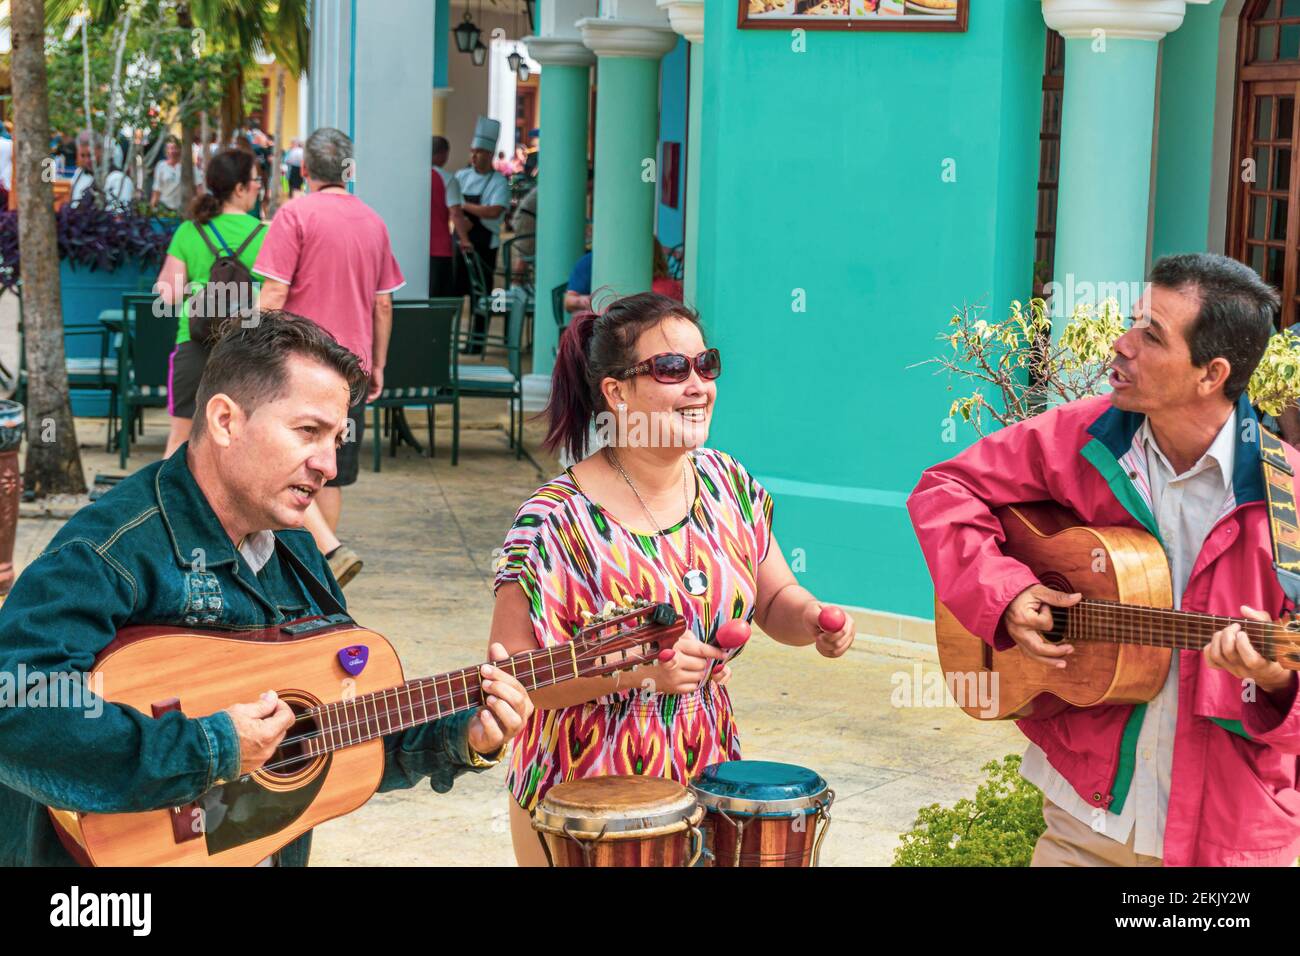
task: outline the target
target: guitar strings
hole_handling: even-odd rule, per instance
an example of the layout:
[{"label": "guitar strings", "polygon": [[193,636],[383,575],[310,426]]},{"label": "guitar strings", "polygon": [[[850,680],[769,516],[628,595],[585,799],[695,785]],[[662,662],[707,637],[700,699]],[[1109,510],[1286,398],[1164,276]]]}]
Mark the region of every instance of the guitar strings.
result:
[{"label": "guitar strings", "polygon": [[[400,725],[385,732],[374,733],[369,739],[344,742],[339,733],[340,746],[327,749],[331,751],[377,739],[392,733],[396,733],[443,718],[439,716],[428,720],[401,721]],[[307,754],[290,757],[271,763],[265,764],[258,770],[273,770],[296,763],[302,763],[323,755],[324,751],[319,754]],[[376,716],[331,726],[330,731],[335,733],[362,727],[368,732],[371,724],[379,720]],[[551,678],[539,681],[534,685],[534,689],[549,687],[572,678],[565,668],[563,674],[556,670]],[[327,732],[318,731],[282,740],[278,748],[287,743],[324,738]],[[446,716],[453,716],[456,712],[455,692],[451,691],[445,699],[450,708]],[[471,702],[460,707],[461,711],[486,706],[481,702],[477,704]],[[440,694],[435,700],[440,704],[445,700]],[[410,708],[413,717],[414,711],[413,704]],[[304,717],[295,718],[295,723]],[[398,712],[400,718],[401,710],[399,705]],[[435,679],[422,679],[431,682]],[[639,663],[650,663],[646,660]],[[596,654],[596,658],[604,655]]]},{"label": "guitar strings", "polygon": [[[1202,649],[1210,640],[1186,633],[1186,629],[1170,626],[1174,620],[1217,630],[1235,623],[1242,625],[1254,647],[1275,651],[1295,648],[1300,642],[1300,635],[1275,622],[1256,621],[1163,608],[1158,608],[1092,599],[1085,599],[1078,604],[1057,610],[1064,611],[1065,620],[1058,623],[1055,619],[1049,632],[1066,640],[1107,640],[1108,634],[1088,633],[1089,629],[1124,629],[1137,639],[1119,642],[1150,646],[1170,646],[1193,650]],[[1084,633],[1068,634],[1070,612],[1078,609],[1092,612],[1077,625]],[[1152,617],[1164,616],[1164,621],[1140,621],[1140,615]],[[1295,640],[1273,640],[1270,636],[1293,635]],[[1157,644],[1161,639],[1170,643]],[[1142,638],[1150,638],[1150,644]]]},{"label": "guitar strings", "polygon": [[[374,694],[392,693],[397,694],[408,688],[424,689],[433,684],[436,693],[433,702],[437,710],[441,711],[444,701],[450,708],[447,716],[454,715],[457,705],[455,699],[457,693],[465,694],[450,686],[446,696],[437,691],[437,682],[459,672],[452,672],[447,675],[440,675],[430,678],[419,678],[402,685],[349,701],[340,701],[316,707],[295,716],[294,724],[313,718],[329,708],[360,700],[379,700]],[[367,729],[381,716],[377,714],[330,726],[328,730],[320,730],[283,739],[277,749],[287,744],[293,744],[324,738],[326,734],[352,730],[363,727]],[[568,672],[574,657],[560,660],[550,659],[544,667],[550,669],[552,677],[535,682],[534,689],[549,687],[573,677]],[[261,770],[271,770],[287,765],[312,759],[320,754],[311,754],[291,757],[257,768]],[[607,650],[587,650],[575,656],[579,664],[586,664],[615,653]],[[427,709],[428,700],[421,694],[418,702],[410,702],[408,708],[413,718],[417,703]],[[403,725],[393,729],[387,733],[395,733],[430,721],[417,720],[407,726],[404,720]],[[638,661],[629,663],[634,666],[653,662],[653,658],[644,658]],[[500,664],[509,663],[508,659],[500,662],[487,662],[500,669]],[[466,703],[462,710],[485,704]],[[399,718],[403,710],[400,702],[396,708]],[[380,732],[369,739],[376,739],[387,734]],[[392,714],[392,710],[386,709],[383,714]],[[469,668],[461,670],[468,676]],[[541,653],[535,650],[527,654]],[[432,720],[442,719],[435,716]],[[478,688],[481,694],[481,682]]]},{"label": "guitar strings", "polygon": [[[1300,633],[1287,630],[1285,626],[1273,621],[1256,621],[1240,618],[1183,611],[1176,609],[1148,607],[1094,599],[1085,599],[1073,607],[1060,608],[1068,619],[1071,610],[1080,609],[1094,612],[1090,617],[1103,618],[1112,623],[1120,619],[1127,618],[1134,629],[1145,628],[1156,633],[1180,636],[1180,631],[1168,626],[1175,622],[1188,622],[1191,626],[1212,627],[1215,631],[1236,623],[1248,628],[1262,630],[1269,634],[1293,634],[1300,641]],[[1140,620],[1141,616],[1162,616],[1166,619],[1155,628]]]},{"label": "guitar strings", "polygon": [[[408,691],[408,703],[413,714],[416,703],[409,701],[410,692],[421,691],[419,704],[423,706],[432,703],[439,711],[443,702],[455,709],[457,695],[466,695],[468,687],[455,688],[453,683],[458,675],[466,682],[471,673],[480,680],[476,688],[481,694],[481,679],[476,666],[432,677],[418,678],[404,684],[352,698],[316,706],[295,717],[295,722],[313,718],[351,703],[354,709],[368,702],[380,703],[382,698],[389,694],[394,695],[394,699],[404,691]],[[541,669],[551,671],[551,676],[545,684],[538,682],[537,686],[550,686],[558,681],[561,669],[567,680],[573,657],[556,660],[548,653],[548,659]],[[377,715],[333,725],[332,729],[346,730],[358,727],[377,719]],[[577,655],[577,660],[584,664],[616,652],[588,650]],[[296,742],[322,736],[324,732],[315,732],[294,738],[286,738],[284,742]],[[431,702],[421,692],[432,685],[435,695]],[[438,689],[438,681],[445,681],[448,689],[445,695]],[[500,664],[510,663],[508,659],[500,662],[487,662],[504,671]],[[527,655],[540,654],[542,651],[531,651]],[[399,700],[398,711],[402,707]],[[534,674],[537,668],[531,667]]]}]

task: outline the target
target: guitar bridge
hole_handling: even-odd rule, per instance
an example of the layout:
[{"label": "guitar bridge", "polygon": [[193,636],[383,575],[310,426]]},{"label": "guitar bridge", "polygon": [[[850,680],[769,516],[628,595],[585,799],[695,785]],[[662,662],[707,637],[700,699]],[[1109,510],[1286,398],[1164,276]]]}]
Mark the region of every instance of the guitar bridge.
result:
[{"label": "guitar bridge", "polygon": [[[201,818],[203,812],[197,801],[185,805],[172,807],[170,814],[174,843],[179,844],[196,839],[203,834],[203,826],[195,827],[194,821]],[[156,719],[171,711],[182,712],[178,696],[151,704],[152,716]]]}]

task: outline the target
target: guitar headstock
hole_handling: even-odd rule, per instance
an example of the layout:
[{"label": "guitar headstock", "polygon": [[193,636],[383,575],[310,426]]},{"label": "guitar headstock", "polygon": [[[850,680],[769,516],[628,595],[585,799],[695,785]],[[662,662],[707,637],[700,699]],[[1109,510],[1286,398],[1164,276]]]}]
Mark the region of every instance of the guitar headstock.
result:
[{"label": "guitar headstock", "polygon": [[604,676],[643,665],[671,659],[674,645],[686,630],[685,622],[670,605],[638,599],[622,605],[607,603],[598,615],[585,614],[583,627],[573,640],[580,675],[585,677]]}]

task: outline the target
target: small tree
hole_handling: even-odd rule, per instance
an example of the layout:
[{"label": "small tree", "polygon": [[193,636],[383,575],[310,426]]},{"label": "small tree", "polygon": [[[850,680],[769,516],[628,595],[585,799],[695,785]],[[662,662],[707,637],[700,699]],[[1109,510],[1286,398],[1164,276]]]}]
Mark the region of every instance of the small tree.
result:
[{"label": "small tree", "polygon": [[[90,129],[105,149],[94,171],[101,190],[111,167],[115,137],[124,131],[132,134],[124,156],[124,167],[130,173],[136,160],[136,131],[146,132],[151,147],[143,162],[151,169],[165,142],[167,129],[179,121],[183,129],[194,126],[201,111],[218,105],[217,89],[225,66],[240,60],[239,52],[207,50],[203,31],[193,29],[185,4],[145,0],[123,3],[94,2],[88,18],[78,2],[50,0],[53,27],[47,38],[47,62],[55,128],[65,130]],[[182,194],[189,152],[182,148]],[[189,174],[192,192],[192,162]]]},{"label": "small tree", "polygon": [[895,852],[892,866],[925,867],[948,866],[1029,866],[1036,842],[1046,828],[1042,813],[1042,793],[1019,774],[1021,756],[1013,754],[981,767],[988,777],[978,788],[974,798],[961,798],[951,809],[932,804],[919,810],[913,828],[900,837],[901,845]]},{"label": "small tree", "polygon": [[[1113,344],[1126,328],[1117,303],[1111,298],[1096,306],[1087,303],[1077,306],[1055,343],[1051,338],[1052,324],[1045,301],[1036,297],[1027,303],[1013,302],[1007,319],[993,324],[984,319],[985,307],[967,307],[952,316],[948,329],[937,337],[948,344],[950,352],[919,364],[936,364],[951,375],[976,384],[976,390],[951,402],[948,415],[970,423],[980,435],[986,434],[986,414],[998,427],[1024,420],[1055,404],[1103,393],[1114,352]],[[1271,337],[1264,357],[1247,386],[1250,400],[1265,413],[1277,417],[1300,401],[1300,337],[1288,329]],[[995,398],[985,397],[986,388]]]}]

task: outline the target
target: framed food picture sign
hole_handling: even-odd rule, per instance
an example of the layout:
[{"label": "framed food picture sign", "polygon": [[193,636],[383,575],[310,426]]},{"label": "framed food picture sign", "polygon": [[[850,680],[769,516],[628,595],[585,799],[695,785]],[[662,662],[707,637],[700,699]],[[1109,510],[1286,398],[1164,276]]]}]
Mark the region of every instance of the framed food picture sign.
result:
[{"label": "framed food picture sign", "polygon": [[761,29],[904,30],[965,32],[967,28],[970,0],[739,0],[739,27]]}]

